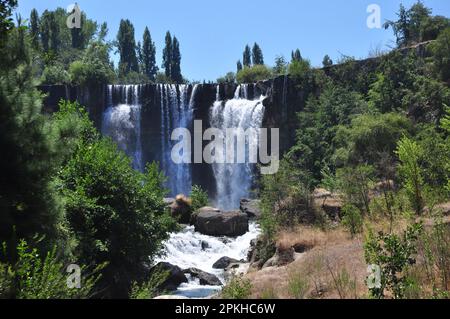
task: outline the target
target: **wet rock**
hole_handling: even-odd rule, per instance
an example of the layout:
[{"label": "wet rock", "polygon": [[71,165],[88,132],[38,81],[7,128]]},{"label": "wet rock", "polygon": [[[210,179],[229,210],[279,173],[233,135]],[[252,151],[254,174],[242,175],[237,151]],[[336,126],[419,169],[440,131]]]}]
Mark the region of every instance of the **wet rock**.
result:
[{"label": "wet rock", "polygon": [[218,277],[212,274],[208,273],[196,268],[190,268],[183,271],[186,274],[190,274],[192,277],[197,278],[200,280],[200,285],[213,286],[220,286],[223,284],[222,283]]},{"label": "wet rock", "polygon": [[239,263],[239,261],[235,259],[228,257],[222,257],[213,264],[213,268],[216,269],[226,269],[230,264]]},{"label": "wet rock", "polygon": [[187,283],[188,279],[183,272],[179,267],[166,262],[161,262],[151,268],[150,272],[150,276],[158,274],[167,274],[167,278],[156,288],[159,291],[173,291],[177,289],[179,285],[183,283]]},{"label": "wet rock", "polygon": [[260,200],[242,199],[241,198],[240,205],[240,210],[244,213],[250,218],[259,219],[261,216],[261,212],[260,205],[261,201]]},{"label": "wet rock", "polygon": [[222,212],[216,209],[203,208],[196,213],[195,222],[195,230],[205,235],[221,237],[222,236],[237,237],[243,235],[249,231],[249,224],[247,215],[239,211],[227,212]]},{"label": "wet rock", "polygon": [[201,242],[202,251],[204,251],[209,248],[210,248],[210,246],[208,242],[204,241]]}]

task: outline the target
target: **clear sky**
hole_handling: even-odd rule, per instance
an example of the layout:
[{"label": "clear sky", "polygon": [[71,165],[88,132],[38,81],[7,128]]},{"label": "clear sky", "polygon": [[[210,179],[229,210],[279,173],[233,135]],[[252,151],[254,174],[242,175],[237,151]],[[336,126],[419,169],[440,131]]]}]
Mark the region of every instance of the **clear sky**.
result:
[{"label": "clear sky", "polygon": [[[157,47],[157,61],[160,67],[165,34],[168,29],[179,39],[181,46],[183,75],[191,80],[214,80],[229,71],[235,71],[237,60],[242,58],[242,52],[245,45],[258,42],[263,50],[266,64],[272,65],[275,57],[282,54],[288,59],[292,49],[300,48],[303,57],[309,58],[314,66],[319,66],[325,54],[329,54],[334,61],[343,54],[361,58],[366,57],[371,49],[393,46],[394,38],[391,30],[377,29],[369,29],[365,23],[369,15],[366,11],[369,4],[378,4],[381,8],[382,21],[394,18],[401,2],[409,7],[415,0],[255,0],[251,1],[235,0],[127,0],[77,0],[81,9],[87,13],[88,17],[99,22],[107,21],[109,29],[108,39],[115,38],[121,18],[129,18],[135,26],[137,40],[141,39],[145,26],[148,26]],[[19,0],[19,13],[28,18],[32,8],[36,8],[40,14],[46,9],[65,8],[76,0]],[[424,0],[425,5],[432,8],[434,14],[450,16],[450,0]]]}]

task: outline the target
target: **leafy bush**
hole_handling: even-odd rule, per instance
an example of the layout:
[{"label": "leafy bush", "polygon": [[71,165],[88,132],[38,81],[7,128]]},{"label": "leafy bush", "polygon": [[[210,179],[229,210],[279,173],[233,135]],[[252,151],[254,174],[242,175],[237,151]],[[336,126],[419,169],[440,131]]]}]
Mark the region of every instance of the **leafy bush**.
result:
[{"label": "leafy bush", "polygon": [[102,267],[98,267],[92,274],[84,275],[87,271],[86,267],[81,267],[82,280],[80,288],[68,288],[68,274],[65,270],[64,263],[57,258],[55,248],[47,253],[46,257],[42,258],[36,249],[30,248],[25,240],[21,240],[17,247],[17,261],[14,265],[0,264],[0,298],[37,299],[59,299],[88,298],[92,296],[94,292],[94,285],[98,281],[100,276],[95,274]]},{"label": "leafy bush", "polygon": [[[102,139],[79,148],[63,170],[61,176],[67,201],[66,209],[69,222],[79,241],[77,249],[83,262],[89,264],[100,264],[104,262],[108,262],[101,282],[108,286],[110,296],[121,296],[126,297],[130,287],[131,281],[139,281],[143,270],[142,263],[148,261],[161,247],[162,241],[166,239],[174,224],[164,208],[163,199],[159,190],[154,188],[155,171],[151,166],[146,168],[146,174],[142,174],[132,169],[131,160],[123,153],[119,151],[114,143],[106,139]],[[150,182],[149,186],[145,185]]]},{"label": "leafy bush", "polygon": [[133,283],[130,295],[130,299],[152,299],[162,292],[157,288],[168,279],[169,271],[165,272],[156,272],[152,274],[151,278],[140,285],[136,282]]},{"label": "leafy bush", "polygon": [[304,83],[310,79],[312,75],[310,61],[303,59],[299,59],[301,60],[296,60],[292,61],[290,65],[289,64],[288,72],[290,76],[295,82],[300,84]]},{"label": "leafy bush", "polygon": [[250,297],[251,293],[252,286],[250,280],[242,278],[243,277],[234,276],[230,281],[223,289],[221,293],[222,298],[225,299],[247,299]]},{"label": "leafy bush", "polygon": [[46,67],[45,68],[42,75],[41,80],[42,84],[53,85],[69,84],[70,82],[70,77],[69,73],[65,70],[63,65],[57,64],[53,64],[55,65],[50,65]]},{"label": "leafy bush", "polygon": [[420,166],[420,161],[423,155],[423,151],[416,142],[408,138],[405,137],[398,142],[398,147],[396,152],[401,162],[399,169],[400,175],[403,177],[404,185],[416,214],[421,215],[425,206],[424,198],[423,196],[424,182],[422,169]]},{"label": "leafy bush", "polygon": [[415,224],[408,227],[401,238],[395,234],[385,234],[381,232],[376,236],[371,232],[369,234],[364,245],[365,259],[368,264],[379,266],[381,271],[381,287],[369,287],[370,294],[376,298],[384,298],[388,291],[395,299],[403,298],[407,283],[406,271],[408,267],[416,263],[415,256],[417,253],[417,242],[423,229],[422,224]]},{"label": "leafy bush", "polygon": [[270,69],[267,66],[263,65],[255,65],[251,67],[245,67],[237,73],[236,78],[236,79],[239,84],[246,83],[253,83],[264,80],[270,79],[272,74]]},{"label": "leafy bush", "polygon": [[115,74],[109,59],[108,50],[108,46],[104,44],[95,42],[89,46],[81,60],[74,61],[69,68],[70,77],[73,84],[86,86],[90,85],[111,83],[115,78]]},{"label": "leafy bush", "polygon": [[203,207],[207,206],[209,201],[208,197],[208,193],[201,188],[201,186],[195,185],[194,185],[191,192],[190,196],[191,202],[192,202],[191,207],[194,212]]},{"label": "leafy bush", "polygon": [[342,224],[348,229],[352,237],[352,238],[356,235],[362,232],[363,228],[363,219],[361,214],[358,208],[350,204],[347,204],[342,208],[343,214]]}]

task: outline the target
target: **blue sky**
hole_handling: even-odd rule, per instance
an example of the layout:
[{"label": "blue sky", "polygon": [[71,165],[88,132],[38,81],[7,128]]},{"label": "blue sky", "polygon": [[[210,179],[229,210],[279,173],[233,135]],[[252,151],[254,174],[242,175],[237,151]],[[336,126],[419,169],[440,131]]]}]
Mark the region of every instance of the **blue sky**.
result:
[{"label": "blue sky", "polygon": [[[379,47],[384,48],[394,45],[394,38],[391,30],[377,29],[369,29],[366,24],[367,16],[366,10],[369,4],[378,4],[381,8],[382,20],[394,19],[400,3],[410,6],[414,0],[281,0],[260,0],[256,1],[228,0],[224,1],[204,0],[127,0],[77,0],[78,4],[88,17],[99,22],[106,21],[110,30],[108,39],[115,38],[121,18],[129,18],[135,26],[137,40],[141,39],[145,26],[149,27],[157,48],[157,61],[160,65],[165,33],[169,29],[181,42],[182,68],[184,76],[191,80],[214,80],[229,71],[235,71],[237,59],[241,59],[244,46],[256,42],[262,47],[266,64],[272,65],[276,55],[283,55],[288,58],[292,49],[300,48],[303,56],[310,59],[314,66],[320,65],[324,55],[328,54],[336,61],[342,54],[354,56],[358,58],[366,57],[371,49]],[[35,8],[41,13],[46,9],[65,8],[76,0],[19,0],[19,13],[28,18],[31,8]],[[424,0],[425,4],[433,9],[434,14],[450,16],[450,0]]]}]

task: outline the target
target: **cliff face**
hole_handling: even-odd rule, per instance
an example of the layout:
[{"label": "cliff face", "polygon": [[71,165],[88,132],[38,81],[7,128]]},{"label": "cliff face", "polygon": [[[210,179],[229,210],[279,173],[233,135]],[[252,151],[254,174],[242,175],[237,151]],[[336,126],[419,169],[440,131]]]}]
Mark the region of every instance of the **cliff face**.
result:
[{"label": "cliff face", "polygon": [[[295,131],[296,113],[302,110],[305,104],[305,94],[300,88],[296,88],[288,77],[278,77],[278,78],[247,85],[247,99],[255,99],[262,95],[267,96],[263,102],[266,109],[263,122],[263,127],[270,128],[280,128],[280,149],[285,152],[295,142]],[[91,119],[97,128],[101,130],[103,113],[108,106],[108,99],[106,86],[98,86],[85,88],[62,85],[54,85],[52,86],[40,86],[39,88],[46,96],[44,100],[44,112],[51,113],[56,111],[60,100],[76,101],[87,108]],[[157,85],[140,85],[140,102],[142,106],[142,117],[141,122],[142,135],[145,140],[143,154],[145,159],[157,158],[161,149],[161,145],[159,130],[161,126],[161,97],[157,91]],[[217,89],[219,85],[219,94],[220,100],[231,100],[235,95],[237,84],[205,84],[199,85],[193,98],[194,112],[194,119],[203,121],[204,129],[209,127],[209,111],[217,97]],[[125,98],[115,93],[112,98],[115,105]],[[193,86],[189,85],[188,90],[188,97],[192,94]]]}]

